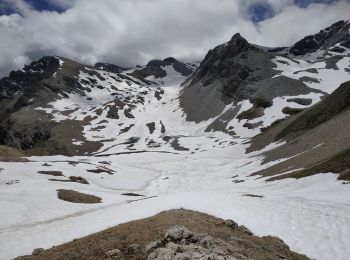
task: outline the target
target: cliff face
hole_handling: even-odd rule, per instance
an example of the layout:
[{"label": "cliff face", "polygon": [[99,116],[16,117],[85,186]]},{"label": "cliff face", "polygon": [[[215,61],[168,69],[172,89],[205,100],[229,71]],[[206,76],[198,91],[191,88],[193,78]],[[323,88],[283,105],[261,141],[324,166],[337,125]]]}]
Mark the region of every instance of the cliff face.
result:
[{"label": "cliff face", "polygon": [[290,54],[297,55],[304,55],[309,54],[316,51],[331,51],[339,53],[344,53],[346,50],[346,48],[350,48],[350,36],[349,32],[350,28],[350,21],[340,21],[328,27],[316,34],[308,36],[299,41],[293,45],[290,49]]}]

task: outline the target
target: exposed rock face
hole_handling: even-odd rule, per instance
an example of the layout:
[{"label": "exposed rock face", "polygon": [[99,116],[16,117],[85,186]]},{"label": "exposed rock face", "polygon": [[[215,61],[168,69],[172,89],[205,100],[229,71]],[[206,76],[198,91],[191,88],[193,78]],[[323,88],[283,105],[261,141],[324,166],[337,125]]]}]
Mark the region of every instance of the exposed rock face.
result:
[{"label": "exposed rock face", "polygon": [[253,102],[256,99],[262,100],[267,103],[271,102],[273,98],[284,95],[306,94],[312,91],[301,81],[282,76],[274,77],[278,72],[275,68],[277,66],[271,61],[275,56],[271,53],[263,48],[258,47],[248,43],[241,35],[235,34],[229,42],[218,46],[208,53],[198,69],[188,81],[180,98],[180,101],[188,120],[198,122],[214,117],[221,113],[227,104],[232,103],[236,104],[240,101],[249,99]]},{"label": "exposed rock face", "polygon": [[8,119],[3,122],[0,126],[0,143],[16,148],[26,150],[31,149],[39,145],[50,138],[50,128],[55,124],[51,120],[51,116],[40,111],[30,110],[20,110],[10,115]]},{"label": "exposed rock face", "polygon": [[33,86],[39,82],[46,79],[50,78],[59,67],[59,59],[52,57],[45,57],[40,60],[29,65],[24,67],[23,70],[16,71],[12,71],[9,76],[4,78],[0,80],[0,90],[1,88],[0,97],[0,101],[2,101],[9,98],[13,98],[14,94],[18,91],[20,91],[28,95],[33,91]]},{"label": "exposed rock face", "polygon": [[120,250],[118,249],[114,249],[112,250],[111,250],[107,252],[106,253],[106,257],[109,258],[116,258],[121,257],[122,254]]},{"label": "exposed rock face", "polygon": [[[82,86],[79,81],[78,76],[81,71],[100,77],[97,71],[85,69],[88,67],[67,59],[55,57],[45,57],[37,61],[32,63],[19,71],[14,71],[7,77],[0,79],[0,145],[7,145],[18,149],[27,150],[37,149],[39,153],[64,154],[76,153],[76,149],[72,149],[71,144],[71,140],[70,136],[75,134],[80,135],[77,123],[72,121],[69,124],[70,132],[65,131],[66,122],[58,123],[52,120],[52,115],[36,108],[41,107],[47,107],[49,103],[62,97],[66,97],[70,93],[78,93],[83,96],[88,89]],[[63,140],[67,141],[66,145]]]},{"label": "exposed rock face", "polygon": [[109,72],[115,73],[119,73],[126,70],[127,69],[113,64],[107,63],[96,63],[95,66],[95,68]]},{"label": "exposed rock face", "polygon": [[[325,29],[314,35],[308,36],[299,41],[293,45],[290,49],[289,53],[296,55],[304,55],[313,52],[317,50],[328,50],[341,53],[345,51],[342,47],[350,48],[350,34],[349,36],[350,23],[346,21],[339,21],[328,27]],[[332,47],[338,43],[340,43],[338,47]]]},{"label": "exposed rock face", "polygon": [[[268,128],[261,134],[253,138],[251,147],[247,149],[248,153],[266,146],[271,143],[280,140],[286,141],[285,144],[265,153],[265,162],[275,161],[284,158],[290,158],[256,173],[253,175],[271,176],[268,181],[280,180],[286,178],[301,178],[320,173],[331,173],[339,174],[338,179],[344,181],[349,180],[350,158],[349,141],[350,143],[350,126],[348,123],[350,119],[350,81],[340,84],[340,87],[320,102],[306,110],[292,116],[288,120],[281,121]],[[298,98],[292,102],[299,102]]]},{"label": "exposed rock face", "polygon": [[338,115],[350,107],[350,81],[344,83],[324,100],[319,103],[313,107],[306,111],[298,118],[289,124],[278,136],[279,139],[288,135],[294,135],[299,134],[304,131],[311,129],[325,122]]},{"label": "exposed rock face", "polygon": [[8,145],[16,148],[25,149],[31,149],[49,139],[51,134],[51,128],[56,124],[50,120],[52,117],[42,111],[35,110],[35,108],[48,103],[58,97],[59,94],[64,95],[72,91],[81,91],[81,86],[74,77],[80,68],[77,63],[65,59],[66,66],[61,68],[60,62],[64,62],[57,57],[45,57],[23,68],[23,70],[11,72],[9,76],[0,80],[0,144]]},{"label": "exposed rock face", "polygon": [[153,60],[148,63],[144,68],[133,71],[130,75],[134,76],[134,77],[143,79],[150,76],[154,76],[156,78],[163,78],[167,76],[166,70],[164,68],[171,65],[173,66],[174,70],[180,73],[184,76],[187,76],[193,73],[194,67],[189,64],[187,64],[180,62],[174,58],[170,57],[163,60]]},{"label": "exposed rock face", "polygon": [[[279,48],[273,50],[251,44],[239,34],[235,34],[229,42],[218,46],[208,53],[198,69],[192,64],[183,63],[173,58],[167,58],[163,60],[153,60],[143,67],[139,67],[133,71],[108,63],[98,63],[93,67],[83,65],[67,59],[55,57],[45,57],[19,71],[13,72],[7,77],[0,80],[0,145],[6,145],[24,150],[35,150],[35,154],[59,154],[72,155],[96,152],[103,145],[99,135],[107,126],[103,120],[94,123],[94,120],[105,117],[114,121],[137,120],[136,106],[152,104],[147,95],[151,93],[159,101],[168,102],[161,87],[169,73],[176,75],[179,85],[184,76],[188,76],[180,95],[180,108],[184,113],[188,121],[199,122],[217,117],[205,130],[206,132],[219,131],[232,135],[240,135],[238,127],[232,126],[238,119],[241,129],[255,129],[254,134],[260,129],[268,127],[271,123],[257,118],[264,117],[267,108],[274,109],[273,98],[289,96],[292,104],[285,105],[284,115],[292,115],[302,110],[294,104],[306,106],[313,104],[314,99],[306,100],[296,99],[295,96],[313,93],[324,94],[321,90],[317,90],[307,86],[310,82],[316,84],[321,83],[322,79],[311,76],[321,74],[319,70],[328,69],[337,70],[341,59],[341,55],[334,55],[323,60],[326,64],[325,68],[303,68],[289,51],[302,43],[298,44],[289,49]],[[345,48],[348,35],[349,22],[342,21],[309,38],[318,39],[317,49],[337,43],[339,48]],[[143,124],[150,129],[147,133],[155,135],[160,131],[164,135],[168,130],[166,124],[160,123],[161,127],[155,125],[154,121]],[[120,128],[110,140],[129,131],[135,124],[131,122]],[[175,149],[187,150],[180,147],[178,140],[173,140],[172,145]],[[154,147],[159,144],[150,140],[146,142]],[[299,68],[288,75],[292,66]],[[91,110],[82,111],[84,106],[89,106]],[[96,123],[95,128],[86,128]],[[124,86],[130,87],[127,91],[123,90]],[[145,86],[144,92],[137,91]],[[314,47],[304,47],[310,51]],[[65,99],[62,103],[53,102]],[[93,132],[86,136],[86,131]],[[153,82],[147,77],[153,77]],[[70,104],[68,109],[65,102]]]},{"label": "exposed rock face", "polygon": [[81,203],[88,204],[101,203],[102,199],[96,196],[88,194],[82,193],[73,190],[69,190],[61,189],[56,191],[58,191],[58,198],[65,201],[75,203]]},{"label": "exposed rock face", "polygon": [[[327,69],[338,70],[337,63],[344,57],[346,49],[350,47],[350,37],[349,33],[350,21],[340,21],[314,35],[306,37],[289,48],[278,48],[272,49],[256,46],[249,43],[240,34],[235,34],[230,41],[215,48],[208,53],[198,69],[187,82],[183,90],[180,100],[188,121],[200,122],[216,116],[223,112],[226,105],[231,103],[235,104],[243,100],[263,99],[270,102],[274,97],[291,95],[292,96],[311,93],[320,93],[320,91],[307,87],[306,83],[320,83],[317,79],[309,76],[292,77],[276,76],[279,72],[274,59],[281,56],[291,60],[296,56],[310,54],[319,50],[318,58],[324,60]],[[318,74],[317,69],[310,69],[306,72]],[[277,62],[288,64],[286,60]]]}]

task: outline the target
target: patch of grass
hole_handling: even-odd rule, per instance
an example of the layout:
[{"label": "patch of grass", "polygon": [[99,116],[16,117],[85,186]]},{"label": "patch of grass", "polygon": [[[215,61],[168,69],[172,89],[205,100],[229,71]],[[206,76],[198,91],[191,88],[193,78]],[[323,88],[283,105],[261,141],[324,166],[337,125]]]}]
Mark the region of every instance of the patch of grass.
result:
[{"label": "patch of grass", "polygon": [[296,173],[291,176],[291,177],[299,179],[305,177],[314,175],[320,173],[329,173],[327,172],[340,173],[344,172],[348,174],[343,174],[338,177],[339,180],[350,180],[350,173],[346,171],[350,169],[350,148],[348,149],[343,151],[339,153],[328,159],[322,161],[302,171]]},{"label": "patch of grass", "polygon": [[33,144],[32,149],[45,148],[46,146],[46,140],[40,139],[36,140],[35,141]]},{"label": "patch of grass", "polygon": [[288,135],[294,134],[311,129],[327,121],[349,109],[350,105],[350,81],[340,84],[340,87],[336,90],[324,100],[307,110],[303,113],[286,127],[277,135],[276,140],[278,140]]},{"label": "patch of grass", "polygon": [[265,108],[271,107],[273,105],[272,101],[263,99],[264,98],[254,98],[250,101],[253,103],[253,107],[246,111],[244,111],[237,116],[237,118],[238,120],[247,119],[249,120],[263,116]]},{"label": "patch of grass", "polygon": [[271,107],[273,104],[274,103],[270,100],[266,100],[262,98],[254,98],[252,101],[253,104],[259,107],[266,108]]},{"label": "patch of grass", "polygon": [[297,98],[293,98],[291,99],[287,99],[287,102],[292,102],[302,105],[311,105],[312,103],[312,99]]},{"label": "patch of grass", "polygon": [[290,115],[294,115],[299,113],[303,111],[305,109],[300,108],[296,108],[286,107],[282,109],[282,112],[285,114]]},{"label": "patch of grass", "polygon": [[238,120],[247,119],[249,120],[260,117],[264,115],[264,109],[262,107],[254,106],[248,110],[244,111],[237,116],[237,118]]}]

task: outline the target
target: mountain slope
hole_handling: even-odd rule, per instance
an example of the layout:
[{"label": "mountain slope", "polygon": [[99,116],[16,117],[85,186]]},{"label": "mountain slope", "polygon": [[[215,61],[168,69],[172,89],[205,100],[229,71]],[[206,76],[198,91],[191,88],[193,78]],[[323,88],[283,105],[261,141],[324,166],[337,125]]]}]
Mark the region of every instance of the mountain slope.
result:
[{"label": "mountain slope", "polygon": [[[20,71],[12,73],[9,78],[2,79],[4,92],[1,104],[2,117],[0,129],[0,143],[25,150],[30,154],[64,154],[71,155],[95,152],[103,146],[103,140],[111,142],[111,138],[116,138],[118,133],[110,138],[105,134],[100,137],[95,133],[89,141],[85,136],[87,132],[99,132],[103,129],[108,128],[108,121],[114,122],[118,121],[119,135],[125,133],[136,124],[127,124],[121,121],[134,121],[133,109],[144,106],[146,96],[153,97],[154,102],[161,104],[164,91],[157,86],[164,84],[161,78],[150,74],[146,77],[154,77],[153,81],[145,80],[143,76],[135,75],[144,70],[152,74],[151,70],[158,70],[167,75],[169,82],[178,82],[185,78],[182,74],[186,75],[194,69],[193,65],[182,64],[174,59],[165,59],[164,68],[173,67],[183,71],[179,72],[175,70],[168,72],[174,75],[168,75],[166,70],[162,70],[160,65],[146,65],[144,69],[128,70],[121,70],[112,66],[97,64],[96,68],[85,66],[63,58],[46,57],[25,68],[24,72]],[[14,99],[6,98],[11,95],[8,90],[13,91]],[[148,123],[152,124],[155,122],[145,122],[144,129]],[[72,144],[73,140],[80,145]],[[16,85],[16,89],[12,89],[12,85]]]},{"label": "mountain slope", "polygon": [[284,257],[295,260],[304,260],[309,259],[304,256],[290,251],[288,247],[280,239],[273,237],[257,237],[252,235],[247,228],[241,226],[230,220],[226,220],[218,219],[208,215],[186,210],[173,210],[162,212],[152,217],[120,225],[87,237],[85,237],[31,256],[22,257],[15,260],[30,259],[71,259],[78,258],[82,259],[86,258],[93,259],[113,259],[118,258],[135,259],[157,259],[161,260],[176,257],[181,259],[205,257],[209,254],[213,257],[220,258],[228,254],[232,257],[243,259],[274,259]]},{"label": "mountain slope", "polygon": [[[342,21],[307,39],[319,39],[321,43],[314,48],[304,48],[304,55],[296,57],[291,51],[282,50],[271,49],[250,44],[237,33],[230,41],[211,50],[192,77],[188,80],[180,98],[187,120],[199,122],[221,114],[229,105],[240,107],[240,113],[234,113],[231,108],[229,114],[218,120],[227,122],[219,124],[218,130],[232,130],[240,136],[253,136],[260,132],[253,129],[269,127],[275,120],[283,119],[290,114],[296,113],[318,102],[322,96],[331,93],[338,86],[349,78],[349,50],[346,46],[349,35],[350,22]],[[330,47],[342,46],[343,52],[338,52]],[[289,49],[294,50],[303,43],[299,42]],[[235,127],[241,129],[247,128],[247,131],[234,131]],[[228,124],[237,118],[235,125]]]},{"label": "mountain slope", "polygon": [[339,21],[328,27],[316,34],[308,36],[304,38],[296,43],[289,49],[289,53],[296,55],[303,55],[310,54],[316,51],[325,51],[329,52],[343,53],[350,48],[350,35],[349,31],[350,29],[350,25],[348,21]]},{"label": "mountain slope", "polygon": [[349,99],[348,95],[350,88],[349,82],[346,82],[324,100],[303,112],[294,116],[287,120],[268,129],[263,133],[255,137],[252,142],[252,146],[246,151],[250,152],[261,148],[273,141],[282,139],[287,141],[285,144],[265,154],[265,162],[280,160],[283,158],[288,158],[280,163],[255,174],[261,174],[265,176],[275,176],[269,180],[275,180],[290,177],[298,178],[308,176],[319,173],[331,172],[340,174],[339,179],[347,180],[349,166],[348,161],[349,157],[348,153],[350,137],[350,127],[348,123],[350,118]]},{"label": "mountain slope", "polygon": [[[170,58],[152,61],[144,66],[126,68],[101,62],[92,67],[61,57],[46,57],[0,80],[0,140],[1,150],[0,183],[0,205],[3,210],[0,219],[0,260],[31,253],[34,248],[42,247],[47,248],[127,221],[148,217],[168,209],[185,208],[207,213],[226,219],[233,219],[246,226],[259,236],[274,235],[282,238],[293,250],[318,259],[342,259],[350,253],[348,245],[350,231],[349,190],[347,169],[349,138],[348,82],[335,91],[343,83],[349,81],[350,50],[344,42],[349,22],[345,21],[332,26],[328,33],[309,37],[318,39],[321,44],[302,55],[291,54],[291,48],[274,49],[253,45],[237,34],[228,42],[210,50],[199,67]],[[341,173],[341,182],[334,173]],[[338,52],[337,46],[345,51]]]}]

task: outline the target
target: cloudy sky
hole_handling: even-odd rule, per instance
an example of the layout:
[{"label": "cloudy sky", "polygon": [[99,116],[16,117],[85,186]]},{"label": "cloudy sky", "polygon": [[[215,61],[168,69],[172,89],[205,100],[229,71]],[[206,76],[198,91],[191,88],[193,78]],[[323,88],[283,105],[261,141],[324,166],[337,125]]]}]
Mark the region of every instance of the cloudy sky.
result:
[{"label": "cloudy sky", "polygon": [[172,56],[185,61],[200,61],[208,50],[221,43],[228,41],[233,34],[238,32],[253,43],[266,46],[289,46],[304,36],[314,33],[338,20],[350,18],[350,0],[97,0],[0,0],[0,76],[4,76],[11,70],[20,68],[25,64],[46,55],[60,55],[88,64],[93,64],[98,61],[110,62],[123,66],[132,66],[138,64],[143,64],[151,59]]}]

